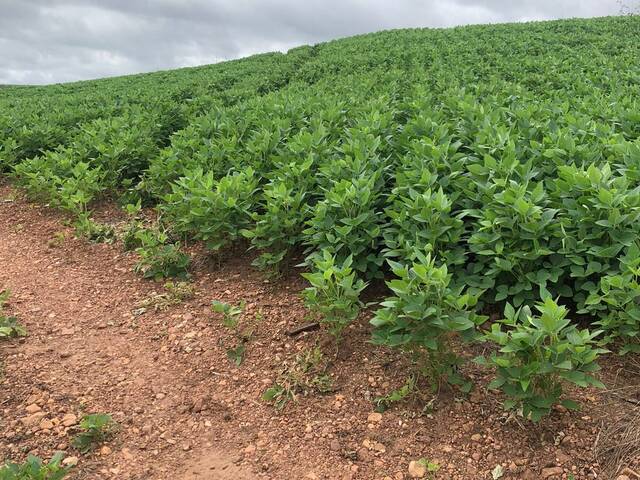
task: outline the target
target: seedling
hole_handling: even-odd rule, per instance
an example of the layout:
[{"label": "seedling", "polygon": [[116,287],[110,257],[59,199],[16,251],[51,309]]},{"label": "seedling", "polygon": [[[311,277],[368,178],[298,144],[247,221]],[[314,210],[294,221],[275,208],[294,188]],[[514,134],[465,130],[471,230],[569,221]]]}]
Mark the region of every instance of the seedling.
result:
[{"label": "seedling", "polygon": [[61,480],[69,473],[70,468],[60,465],[65,455],[61,452],[57,452],[50,460],[49,462],[45,463],[39,458],[30,454],[23,464],[7,463],[0,468],[0,480]]},{"label": "seedling", "polygon": [[384,396],[375,398],[374,401],[376,411],[383,412],[389,409],[393,405],[406,399],[416,391],[416,377],[413,375],[408,378],[406,383],[400,388],[391,392]]},{"label": "seedling", "polygon": [[168,235],[164,231],[156,230],[143,229],[136,232],[135,237],[139,242],[140,246],[135,251],[141,257],[135,267],[135,271],[142,274],[146,278],[152,278],[158,280],[162,278],[173,277],[184,278],[188,276],[188,270],[190,263],[190,257],[180,250],[180,242],[170,243]]},{"label": "seedling", "polygon": [[213,312],[222,314],[222,322],[224,326],[230,329],[235,329],[239,323],[240,317],[244,310],[245,306],[245,301],[241,302],[238,306],[234,306],[227,303],[214,300],[212,303],[212,308]]},{"label": "seedling", "polygon": [[89,241],[97,243],[111,243],[115,240],[116,236],[115,230],[112,226],[96,222],[90,218],[88,213],[84,213],[79,215],[77,220],[74,223],[75,230],[78,236],[87,238]]},{"label": "seedling", "polygon": [[82,453],[85,454],[92,450],[99,444],[111,438],[115,433],[117,429],[117,425],[113,420],[111,415],[99,413],[87,415],[81,419],[79,426],[81,430],[74,438],[72,443],[75,448]]},{"label": "seedling", "polygon": [[9,290],[2,290],[0,293],[0,339],[13,338],[27,335],[26,329],[18,323],[18,319],[14,316],[9,316],[4,313],[3,308],[10,295]]}]

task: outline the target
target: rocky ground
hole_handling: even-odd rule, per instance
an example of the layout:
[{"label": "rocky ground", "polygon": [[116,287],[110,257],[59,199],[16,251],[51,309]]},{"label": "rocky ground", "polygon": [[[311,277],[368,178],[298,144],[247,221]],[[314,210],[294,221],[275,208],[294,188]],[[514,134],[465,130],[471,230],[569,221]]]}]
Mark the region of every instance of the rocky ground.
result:
[{"label": "rocky ground", "polygon": [[[232,254],[219,265],[202,257],[196,264],[191,281],[193,297],[174,305],[163,305],[164,283],[143,280],[132,271],[136,254],[125,253],[119,244],[94,244],[75,237],[60,213],[28,203],[7,185],[0,187],[0,289],[7,288],[13,292],[7,309],[18,317],[30,333],[26,339],[0,343],[0,459],[21,461],[29,452],[48,459],[57,449],[65,451],[75,479],[390,479],[427,478],[458,479],[583,479],[612,477],[595,458],[594,445],[602,426],[629,413],[637,404],[638,360],[613,356],[604,359],[602,377],[610,389],[575,392],[584,405],[581,412],[558,411],[537,426],[503,413],[499,393],[476,388],[468,397],[444,391],[433,403],[429,395],[402,402],[381,414],[374,411],[374,399],[403,384],[409,373],[405,361],[395,353],[366,343],[370,334],[366,314],[345,333],[345,343],[336,357],[319,330],[291,337],[287,332],[309,320],[298,296],[303,284],[298,275],[268,283],[243,254]],[[288,371],[301,366],[300,358],[317,344],[323,346],[328,375],[323,391],[302,393],[279,410],[262,399],[262,394]],[[81,454],[69,444],[84,413],[109,412],[120,426],[114,437],[88,454]],[[212,300],[245,305],[238,332],[225,327],[210,307]],[[239,345],[239,331],[246,337],[244,360],[239,367],[229,359],[228,350]],[[483,386],[485,372],[470,364],[464,372]],[[105,221],[117,221],[117,209],[104,207],[97,216]],[[634,478],[633,464],[625,472],[617,471],[612,478]],[[482,346],[466,353],[471,357],[482,353]],[[426,462],[434,472],[424,471]]]}]

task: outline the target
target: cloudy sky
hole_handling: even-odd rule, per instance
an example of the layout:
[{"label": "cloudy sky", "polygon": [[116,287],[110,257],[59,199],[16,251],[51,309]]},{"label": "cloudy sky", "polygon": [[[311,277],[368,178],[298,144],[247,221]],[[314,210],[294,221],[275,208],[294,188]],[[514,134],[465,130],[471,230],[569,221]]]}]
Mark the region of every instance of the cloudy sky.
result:
[{"label": "cloudy sky", "polygon": [[[0,0],[0,84],[45,84],[205,64],[267,51],[286,50],[295,46],[384,29],[408,27],[444,27],[472,23],[503,22],[612,15],[621,12],[620,0],[254,0]],[[640,0],[622,0],[633,8]]]}]

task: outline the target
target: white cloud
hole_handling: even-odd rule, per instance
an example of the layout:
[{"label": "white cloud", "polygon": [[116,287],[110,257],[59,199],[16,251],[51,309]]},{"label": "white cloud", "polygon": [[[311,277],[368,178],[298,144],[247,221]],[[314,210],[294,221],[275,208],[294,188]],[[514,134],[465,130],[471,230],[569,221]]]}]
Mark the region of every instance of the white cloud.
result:
[{"label": "white cloud", "polygon": [[621,10],[617,0],[532,0],[524,2],[507,0],[179,0],[0,0],[0,83],[50,83],[198,65],[269,51],[285,51],[297,45],[315,43],[341,37],[392,28],[415,27],[443,27],[473,23],[489,23],[617,14]]}]

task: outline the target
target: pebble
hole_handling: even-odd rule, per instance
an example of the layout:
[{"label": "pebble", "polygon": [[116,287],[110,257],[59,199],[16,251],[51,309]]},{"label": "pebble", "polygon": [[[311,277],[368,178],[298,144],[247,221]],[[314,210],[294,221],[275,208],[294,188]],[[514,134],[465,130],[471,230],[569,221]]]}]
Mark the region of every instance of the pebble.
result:
[{"label": "pebble", "polygon": [[34,426],[46,415],[42,412],[37,412],[29,416],[22,418],[21,421],[24,425],[28,427],[30,426]]},{"label": "pebble", "polygon": [[50,430],[54,428],[54,424],[49,420],[48,419],[44,419],[40,422],[39,427],[40,429],[45,430]]},{"label": "pebble", "polygon": [[121,451],[122,454],[126,461],[127,460],[133,460],[134,458],[134,456],[128,448],[123,448]]},{"label": "pebble", "polygon": [[556,476],[561,476],[564,472],[563,468],[561,467],[548,467],[550,468],[545,468],[543,469],[541,474],[543,479],[551,478],[549,477]]},{"label": "pebble", "polygon": [[70,413],[65,415],[64,415],[61,422],[63,426],[68,427],[75,425],[77,423],[77,419],[76,415]]},{"label": "pebble", "polygon": [[416,461],[410,461],[408,468],[408,472],[411,478],[424,478],[426,474],[426,466],[422,462]]},{"label": "pebble", "polygon": [[112,453],[112,449],[109,447],[105,445],[100,449],[100,453],[102,456],[106,456],[111,454]]},{"label": "pebble", "polygon": [[482,436],[478,433],[471,435],[471,440],[475,442],[480,442],[482,440]]},{"label": "pebble", "polygon": [[368,416],[368,421],[374,423],[378,423],[382,421],[382,414],[378,412],[371,412]]},{"label": "pebble", "polygon": [[74,456],[69,456],[71,457],[66,457],[62,462],[64,465],[72,467],[72,466],[76,466],[78,463],[78,457]]},{"label": "pebble", "polygon": [[25,409],[29,414],[33,414],[41,411],[41,407],[34,403],[25,408]]}]

